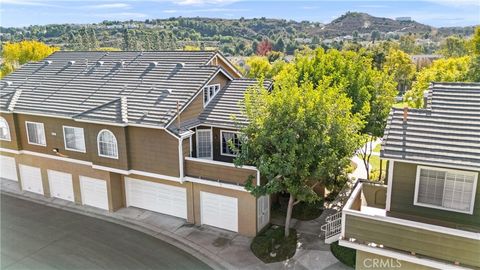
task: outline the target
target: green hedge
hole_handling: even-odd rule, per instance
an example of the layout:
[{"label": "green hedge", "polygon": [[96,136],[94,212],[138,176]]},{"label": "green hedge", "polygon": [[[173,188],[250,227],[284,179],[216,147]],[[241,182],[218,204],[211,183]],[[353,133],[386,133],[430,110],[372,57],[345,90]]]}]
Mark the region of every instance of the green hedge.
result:
[{"label": "green hedge", "polygon": [[332,254],[341,262],[350,267],[355,268],[356,256],[356,250],[354,249],[349,248],[338,245],[338,241],[331,244],[330,247]]}]

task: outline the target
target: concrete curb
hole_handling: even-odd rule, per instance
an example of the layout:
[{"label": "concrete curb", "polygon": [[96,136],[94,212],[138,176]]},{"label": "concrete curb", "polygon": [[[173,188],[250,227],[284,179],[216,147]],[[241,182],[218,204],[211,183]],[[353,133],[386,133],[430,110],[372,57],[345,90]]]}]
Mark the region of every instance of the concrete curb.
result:
[{"label": "concrete curb", "polygon": [[128,219],[128,218],[104,215],[90,211],[86,208],[77,208],[66,205],[61,205],[47,201],[46,201],[25,196],[22,194],[7,191],[2,189],[0,194],[17,198],[52,207],[83,215],[92,217],[116,224],[144,233],[170,244],[188,253],[200,260],[215,270],[226,269],[233,269],[234,267],[220,258],[220,257],[201,246],[171,232],[158,230],[158,228],[153,229],[148,225],[133,219]]}]

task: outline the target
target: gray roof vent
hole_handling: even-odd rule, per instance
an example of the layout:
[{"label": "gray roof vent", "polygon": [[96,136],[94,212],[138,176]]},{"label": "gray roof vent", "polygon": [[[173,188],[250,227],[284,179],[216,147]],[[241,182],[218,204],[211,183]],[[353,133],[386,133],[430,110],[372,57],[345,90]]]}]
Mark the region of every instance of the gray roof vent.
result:
[{"label": "gray roof vent", "polygon": [[50,60],[46,60],[45,63],[46,65],[50,65],[54,62]]},{"label": "gray roof vent", "polygon": [[150,63],[150,67],[156,67],[158,64],[158,62],[154,62],[156,61]]},{"label": "gray roof vent", "polygon": [[12,81],[11,81],[4,81],[5,85],[8,87],[14,84],[13,83]]},{"label": "gray roof vent", "polygon": [[76,62],[72,60],[67,63],[70,65],[74,65],[75,63]]},{"label": "gray roof vent", "polygon": [[105,61],[97,61],[96,64],[98,66],[103,66],[104,62]]},{"label": "gray roof vent", "polygon": [[125,61],[121,60],[122,61],[117,62],[117,66],[120,67],[124,67],[125,65]]},{"label": "gray roof vent", "polygon": [[185,67],[185,63],[181,62],[176,64],[176,68],[181,68]]}]

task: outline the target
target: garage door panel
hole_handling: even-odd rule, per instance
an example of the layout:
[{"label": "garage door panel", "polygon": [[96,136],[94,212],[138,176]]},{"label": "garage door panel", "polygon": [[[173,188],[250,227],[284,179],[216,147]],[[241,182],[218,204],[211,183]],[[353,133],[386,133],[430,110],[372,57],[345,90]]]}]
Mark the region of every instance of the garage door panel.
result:
[{"label": "garage door panel", "polygon": [[54,197],[74,202],[74,195],[73,186],[72,175],[67,173],[56,171],[51,170],[47,170],[48,178],[50,189],[50,193],[52,197]]},{"label": "garage door panel", "polygon": [[126,178],[126,192],[129,206],[132,206],[152,211],[179,217],[186,219],[187,217],[187,203],[186,188],[173,186],[152,182],[130,178]]},{"label": "garage door panel", "polygon": [[40,168],[19,164],[20,176],[23,190],[39,194],[44,194],[41,171]]},{"label": "garage door panel", "polygon": [[91,206],[107,210],[109,209],[108,204],[108,195],[107,184],[105,180],[93,178],[82,176],[80,176],[80,186],[81,190],[82,204]]},{"label": "garage door panel", "polygon": [[216,227],[233,231],[238,232],[238,198],[232,197],[216,194],[205,192],[201,192],[200,196],[201,210],[201,218],[202,224],[210,225]]},{"label": "garage door panel", "polygon": [[9,180],[18,181],[15,158],[11,157],[4,156],[0,156],[0,178]]}]

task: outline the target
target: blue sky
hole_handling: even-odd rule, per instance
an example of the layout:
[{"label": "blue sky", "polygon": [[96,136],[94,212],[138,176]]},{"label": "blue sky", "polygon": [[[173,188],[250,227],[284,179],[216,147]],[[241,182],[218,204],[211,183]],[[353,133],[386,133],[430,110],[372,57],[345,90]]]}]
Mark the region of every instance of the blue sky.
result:
[{"label": "blue sky", "polygon": [[281,1],[223,0],[148,0],[144,1],[124,0],[88,0],[84,1],[70,0],[0,0],[0,26],[26,26],[34,24],[69,23],[89,23],[100,22],[104,20],[142,20],[156,18],[165,18],[181,16],[188,17],[197,17],[238,18],[242,17],[249,18],[258,17],[279,18],[297,20],[307,20],[327,23],[348,11],[365,12],[375,16],[394,18],[401,16],[409,16],[419,22],[435,26],[463,26],[480,24],[480,0],[443,0],[401,1],[397,0],[383,1],[366,1],[360,0],[338,1],[325,1],[321,0],[301,1],[285,0]]}]

